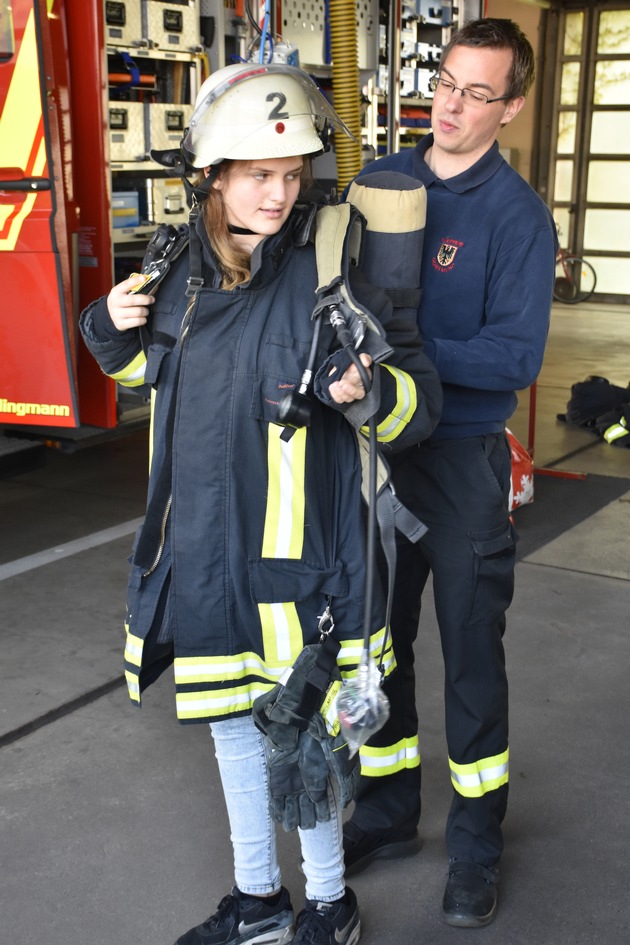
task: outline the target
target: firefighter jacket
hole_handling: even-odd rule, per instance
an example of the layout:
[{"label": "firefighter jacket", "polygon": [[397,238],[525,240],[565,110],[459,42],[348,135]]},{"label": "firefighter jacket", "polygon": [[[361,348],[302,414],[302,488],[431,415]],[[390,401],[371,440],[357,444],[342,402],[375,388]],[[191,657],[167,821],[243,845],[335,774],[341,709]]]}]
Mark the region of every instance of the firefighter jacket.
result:
[{"label": "firefighter jacket", "polygon": [[[202,223],[196,225],[202,242],[204,287],[186,299],[187,253],[179,257],[158,289],[147,328],[119,333],[109,318],[105,297],[91,304],[81,315],[81,334],[106,374],[152,397],[151,458],[147,514],[133,546],[127,605],[125,667],[130,697],[139,704],[142,691],[173,661],[178,719],[188,723],[248,714],[255,698],[272,687],[305,645],[319,640],[318,621],[329,607],[341,649],[338,660],[343,677],[354,673],[363,651],[363,608],[366,560],[360,465],[355,432],[339,410],[314,398],[309,425],[288,431],[278,420],[279,402],[299,387],[313,338],[312,312],[318,275],[312,233],[315,207],[296,208],[280,233],[264,239],[253,252],[249,282],[225,291]],[[396,317],[385,295],[367,284],[356,270],[352,276],[354,294],[380,321],[393,353],[373,370],[380,374],[381,405],[377,415],[378,437],[386,450],[407,448],[428,436],[438,420],[442,394],[434,369],[422,351],[416,325]],[[384,637],[383,595],[374,594],[370,648],[380,658]],[[322,328],[316,365],[325,376],[335,335],[329,325]],[[392,647],[386,647],[385,669],[393,667]]]}]

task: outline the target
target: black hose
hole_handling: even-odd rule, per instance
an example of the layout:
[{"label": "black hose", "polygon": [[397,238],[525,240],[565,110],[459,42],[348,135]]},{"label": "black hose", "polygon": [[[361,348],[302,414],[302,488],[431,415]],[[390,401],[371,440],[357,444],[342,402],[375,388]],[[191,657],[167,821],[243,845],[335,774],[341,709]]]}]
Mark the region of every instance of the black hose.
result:
[{"label": "black hose", "polygon": [[[363,637],[364,643],[364,657],[366,662],[369,654],[371,623],[376,562],[377,517],[376,509],[377,493],[377,444],[376,417],[373,413],[368,420],[369,452],[368,481],[368,506],[366,548],[366,566]],[[331,310],[331,323],[335,329],[339,341],[358,370],[366,395],[372,387],[372,381],[367,369],[356,352],[352,335],[346,324],[345,320],[338,310]]]}]

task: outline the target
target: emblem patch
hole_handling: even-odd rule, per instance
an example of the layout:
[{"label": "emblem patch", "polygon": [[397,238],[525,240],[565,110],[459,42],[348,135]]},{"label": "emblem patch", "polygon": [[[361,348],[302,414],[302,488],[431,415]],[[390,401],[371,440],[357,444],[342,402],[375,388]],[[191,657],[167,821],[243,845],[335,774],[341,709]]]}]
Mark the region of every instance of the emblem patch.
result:
[{"label": "emblem patch", "polygon": [[437,262],[441,267],[445,268],[451,265],[454,261],[455,256],[459,247],[451,243],[442,242],[437,254]]}]

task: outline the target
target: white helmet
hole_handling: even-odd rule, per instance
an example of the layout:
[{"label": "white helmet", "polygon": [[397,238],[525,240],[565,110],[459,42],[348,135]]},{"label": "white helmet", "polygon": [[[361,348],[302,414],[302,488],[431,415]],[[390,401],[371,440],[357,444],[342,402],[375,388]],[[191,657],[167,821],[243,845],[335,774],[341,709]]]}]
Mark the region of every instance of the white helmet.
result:
[{"label": "white helmet", "polygon": [[196,99],[194,111],[182,144],[182,150],[191,167],[202,168],[217,164],[226,159],[244,160],[278,158],[314,153],[322,150],[328,123],[352,138],[353,136],[309,76],[298,68],[280,63],[263,64],[247,63],[228,66],[212,74],[202,85]]}]

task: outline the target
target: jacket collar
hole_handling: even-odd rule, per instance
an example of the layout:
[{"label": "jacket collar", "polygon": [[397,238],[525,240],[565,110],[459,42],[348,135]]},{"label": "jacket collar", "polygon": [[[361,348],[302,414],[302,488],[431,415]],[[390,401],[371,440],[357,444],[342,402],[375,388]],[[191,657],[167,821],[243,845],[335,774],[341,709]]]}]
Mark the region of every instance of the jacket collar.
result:
[{"label": "jacket collar", "polygon": [[[315,217],[319,207],[315,202],[296,206],[280,231],[272,236],[266,237],[255,247],[251,259],[251,279],[260,270],[266,259],[270,258],[277,271],[289,246],[301,247],[314,239],[314,229]],[[213,270],[213,280],[208,280],[205,284],[217,286],[220,282],[220,270],[206,231],[201,213],[196,222],[196,230],[202,242],[205,264]]]}]

